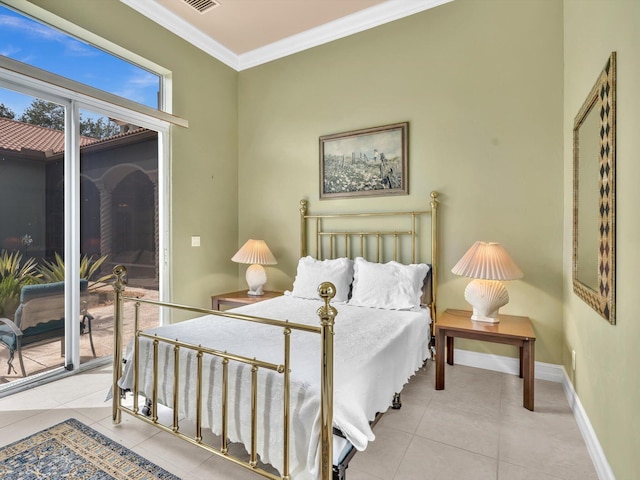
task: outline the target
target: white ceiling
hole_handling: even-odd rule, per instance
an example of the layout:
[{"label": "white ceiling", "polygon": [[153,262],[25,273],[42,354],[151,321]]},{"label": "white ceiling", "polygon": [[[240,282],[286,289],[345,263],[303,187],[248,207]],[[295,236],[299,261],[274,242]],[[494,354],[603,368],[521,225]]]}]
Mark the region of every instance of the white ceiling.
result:
[{"label": "white ceiling", "polygon": [[[454,0],[120,0],[125,4],[231,67],[238,71],[249,68],[401,18]],[[200,3],[213,2],[217,5],[201,13],[188,3]]]}]

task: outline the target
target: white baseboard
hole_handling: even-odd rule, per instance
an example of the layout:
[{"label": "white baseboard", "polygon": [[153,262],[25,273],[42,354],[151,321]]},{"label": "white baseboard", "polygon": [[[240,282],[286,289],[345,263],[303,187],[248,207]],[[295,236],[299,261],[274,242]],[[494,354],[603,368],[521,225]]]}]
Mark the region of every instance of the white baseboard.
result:
[{"label": "white baseboard", "polygon": [[600,480],[615,480],[615,476],[608,462],[594,430],[575,390],[569,377],[563,367],[563,379],[562,383],[565,394],[567,398],[592,460],[597,473]]},{"label": "white baseboard", "polygon": [[[511,374],[519,375],[519,359],[515,358],[458,349],[454,349],[454,359],[456,364],[464,365],[474,367]],[[564,368],[560,365],[539,362],[535,362],[535,377],[539,379],[561,383],[563,382]]]},{"label": "white baseboard", "polygon": [[[535,377],[539,379],[561,383],[566,396],[597,473],[600,480],[615,480],[615,476],[606,458],[595,432],[566,372],[562,365],[535,362]],[[454,355],[455,363],[468,366],[517,375],[519,374],[519,359],[464,350],[454,349]]]}]

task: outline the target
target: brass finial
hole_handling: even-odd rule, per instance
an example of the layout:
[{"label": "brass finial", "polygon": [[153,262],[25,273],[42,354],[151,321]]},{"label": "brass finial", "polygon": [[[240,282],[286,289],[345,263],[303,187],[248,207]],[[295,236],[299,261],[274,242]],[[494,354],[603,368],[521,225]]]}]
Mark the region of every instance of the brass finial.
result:
[{"label": "brass finial", "polygon": [[116,279],[113,288],[119,292],[123,292],[125,288],[127,283],[125,278],[127,273],[127,268],[123,265],[119,264],[114,267],[112,271]]},{"label": "brass finial", "polygon": [[331,307],[330,302],[334,297],[336,293],[336,287],[330,282],[323,282],[318,288],[318,294],[324,302],[324,306],[320,307],[317,312],[323,325],[333,325],[338,311],[332,306]]}]

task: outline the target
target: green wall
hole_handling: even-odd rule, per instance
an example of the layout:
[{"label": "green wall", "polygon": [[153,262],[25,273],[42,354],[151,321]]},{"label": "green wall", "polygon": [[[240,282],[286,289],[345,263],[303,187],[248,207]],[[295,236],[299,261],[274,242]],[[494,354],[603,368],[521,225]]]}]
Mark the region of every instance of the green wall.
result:
[{"label": "green wall", "polygon": [[[564,83],[564,256],[565,299],[563,361],[567,371],[571,372],[571,350],[576,350],[576,372],[571,374],[574,386],[616,477],[621,480],[640,478],[640,416],[637,409],[640,404],[640,376],[637,371],[640,360],[640,324],[633,300],[637,289],[637,268],[640,263],[640,221],[638,216],[640,165],[637,158],[640,147],[640,91],[638,87],[640,76],[640,61],[638,55],[640,47],[640,2],[628,0],[590,1],[564,0],[564,54],[565,60]],[[572,292],[571,276],[572,204],[572,126],[576,115],[612,51],[617,51],[617,185],[616,198],[617,254],[616,297],[617,323],[614,327],[600,317]]]},{"label": "green wall", "polygon": [[[173,127],[171,139],[171,218],[172,225],[169,266],[173,301],[206,307],[210,305],[210,294],[225,290],[236,283],[238,268],[229,259],[236,252],[238,227],[237,192],[237,73],[233,70],[116,0],[33,0],[34,4],[171,71],[173,83],[173,114],[189,120],[189,128]],[[191,235],[201,235],[201,248],[191,248]]]},{"label": "green wall", "polygon": [[[239,73],[239,241],[255,236],[265,239],[280,263],[268,269],[270,288],[289,289],[295,272],[299,241],[298,204],[301,197],[309,198],[311,211],[427,209],[430,190],[441,191],[441,258],[439,308],[469,308],[462,295],[468,279],[454,276],[449,271],[475,240],[500,241],[525,273],[524,279],[507,283],[511,300],[502,312],[531,316],[537,335],[537,360],[557,364],[561,363],[562,328],[562,172],[562,3],[558,1],[458,1]],[[319,201],[319,169],[318,136],[404,121],[409,121],[410,196]],[[466,343],[466,348],[514,356],[511,347]]]},{"label": "green wall", "polygon": [[[237,267],[228,260],[248,237],[265,238],[280,263],[268,268],[270,288],[290,288],[298,255],[298,201],[305,196],[315,211],[427,208],[430,190],[441,191],[441,268],[439,308],[467,308],[462,294],[468,280],[451,275],[450,268],[476,239],[500,241],[525,273],[524,279],[508,283],[511,300],[503,312],[531,316],[537,333],[537,361],[565,365],[617,478],[640,478],[639,429],[640,379],[633,369],[640,361],[637,345],[640,327],[631,311],[632,275],[639,262],[640,225],[635,210],[640,194],[635,184],[640,168],[633,155],[639,150],[640,96],[637,92],[640,3],[634,0],[459,0],[238,74],[115,0],[33,0],[42,7],[173,71],[174,113],[190,121],[190,129],[175,128],[172,137],[172,214],[171,275],[175,301],[207,306],[209,294],[243,286],[244,266]],[[617,326],[609,325],[571,293],[572,120],[612,49],[618,52]],[[318,201],[318,136],[386,124],[410,121],[410,196]],[[512,355],[510,349],[460,342],[467,349]],[[190,248],[190,235],[202,236],[202,248]],[[570,372],[570,350],[577,352],[577,370]]]}]

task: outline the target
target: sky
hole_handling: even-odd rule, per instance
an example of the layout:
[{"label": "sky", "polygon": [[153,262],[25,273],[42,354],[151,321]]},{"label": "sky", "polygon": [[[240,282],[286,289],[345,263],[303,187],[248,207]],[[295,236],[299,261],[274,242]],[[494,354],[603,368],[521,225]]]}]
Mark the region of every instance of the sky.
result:
[{"label": "sky", "polygon": [[[157,109],[159,77],[143,69],[50,27],[32,20],[0,5],[0,55],[5,56],[112,93]],[[0,102],[15,112],[17,118],[31,102],[33,98],[0,88]]]}]

